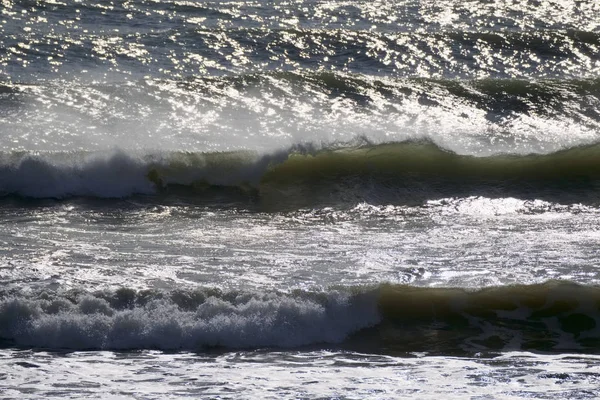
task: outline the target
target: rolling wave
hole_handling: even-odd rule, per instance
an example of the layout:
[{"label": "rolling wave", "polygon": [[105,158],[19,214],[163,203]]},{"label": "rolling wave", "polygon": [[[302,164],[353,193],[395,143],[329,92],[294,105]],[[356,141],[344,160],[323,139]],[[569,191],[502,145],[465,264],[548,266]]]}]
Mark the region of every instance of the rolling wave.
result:
[{"label": "rolling wave", "polygon": [[302,346],[331,346],[383,353],[416,352],[443,353],[512,350],[597,352],[600,341],[600,288],[561,281],[552,281],[542,284],[493,287],[476,290],[453,288],[428,288],[386,284],[375,287],[335,288],[324,291],[261,292],[225,291],[213,289],[162,291],[136,291],[128,288],[91,293],[74,291],[58,293],[3,293],[0,302],[0,336],[5,346],[56,349],[113,349],[205,350],[209,348],[290,348]]},{"label": "rolling wave", "polygon": [[0,193],[5,196],[40,198],[94,197],[103,198],[121,198],[137,195],[181,195],[210,198],[212,194],[241,196],[254,199],[300,205],[312,202],[334,202],[349,198],[354,202],[378,198],[383,202],[419,202],[443,197],[485,195],[499,197],[513,196],[531,199],[551,199],[571,202],[596,202],[600,186],[600,145],[592,145],[573,148],[549,154],[501,155],[478,157],[456,154],[429,142],[407,142],[376,145],[364,143],[353,147],[333,145],[319,148],[313,145],[295,146],[289,150],[264,154],[248,151],[205,153],[176,152],[143,154],[121,151],[102,153],[71,152],[67,153],[37,153],[21,152],[0,154]]}]

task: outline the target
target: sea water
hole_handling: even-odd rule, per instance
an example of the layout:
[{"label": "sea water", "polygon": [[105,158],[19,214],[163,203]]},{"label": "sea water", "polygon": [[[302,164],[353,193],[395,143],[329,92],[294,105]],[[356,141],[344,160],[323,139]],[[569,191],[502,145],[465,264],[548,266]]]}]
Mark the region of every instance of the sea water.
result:
[{"label": "sea water", "polygon": [[600,397],[600,78],[600,4],[594,1],[313,1],[174,1],[1,0],[0,17],[0,399],[89,398],[362,398],[583,399]]}]

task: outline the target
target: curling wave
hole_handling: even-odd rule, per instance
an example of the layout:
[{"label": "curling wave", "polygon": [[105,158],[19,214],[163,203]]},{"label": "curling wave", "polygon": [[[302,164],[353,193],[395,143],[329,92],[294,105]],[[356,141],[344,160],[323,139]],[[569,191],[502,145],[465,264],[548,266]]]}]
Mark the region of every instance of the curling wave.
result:
[{"label": "curling wave", "polygon": [[118,151],[107,153],[7,153],[0,155],[0,194],[37,198],[64,198],[76,196],[107,198],[120,198],[136,195],[181,195],[210,199],[215,194],[295,205],[305,205],[311,202],[365,201],[407,203],[445,197],[480,195],[501,197],[544,198],[572,203],[579,202],[596,203],[600,184],[600,145],[577,147],[550,154],[504,155],[477,157],[453,153],[429,142],[403,142],[377,145],[365,143],[353,147],[337,146],[318,148],[311,146],[297,146],[287,151],[264,154],[246,151],[215,153],[197,153],[137,154]]}]

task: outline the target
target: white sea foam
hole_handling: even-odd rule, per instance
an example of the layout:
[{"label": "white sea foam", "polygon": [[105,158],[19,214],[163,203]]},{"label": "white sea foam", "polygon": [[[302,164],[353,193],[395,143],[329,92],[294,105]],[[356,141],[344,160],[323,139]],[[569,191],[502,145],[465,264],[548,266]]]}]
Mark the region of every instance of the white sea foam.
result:
[{"label": "white sea foam", "polygon": [[181,349],[192,350],[210,347],[243,348],[268,347],[293,347],[312,344],[341,342],[350,333],[378,322],[379,317],[374,297],[353,298],[347,294],[335,291],[319,296],[272,294],[241,295],[228,298],[211,296],[193,307],[182,308],[170,299],[154,299],[145,304],[131,307],[116,307],[104,298],[85,295],[72,302],[61,296],[52,299],[13,297],[0,302],[0,336],[16,345],[60,349]]}]

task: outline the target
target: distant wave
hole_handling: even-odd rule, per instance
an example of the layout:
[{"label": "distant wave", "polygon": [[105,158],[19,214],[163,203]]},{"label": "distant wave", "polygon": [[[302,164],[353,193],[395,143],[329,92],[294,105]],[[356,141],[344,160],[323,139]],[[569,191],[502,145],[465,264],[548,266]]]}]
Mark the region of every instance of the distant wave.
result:
[{"label": "distant wave", "polygon": [[[65,173],[77,171],[84,180],[92,170],[85,164],[92,157],[96,166],[115,154],[84,155],[70,152],[97,151],[115,147],[186,152],[186,150],[214,152],[239,149],[261,152],[247,157],[266,157],[267,164],[279,164],[288,154],[319,150],[355,149],[384,144],[429,142],[440,148],[462,155],[484,156],[542,154],[598,143],[600,130],[600,79],[485,79],[471,80],[380,77],[339,72],[317,72],[298,69],[293,72],[264,72],[168,79],[149,78],[109,83],[83,83],[79,81],[46,81],[33,84],[8,83],[0,84],[0,131],[4,138],[0,149],[8,153],[17,149],[37,150],[42,152],[26,155],[30,165],[36,159],[62,168]],[[85,192],[92,196],[102,195],[100,188],[84,187],[84,182],[74,182],[70,189],[59,183],[55,196],[81,195]],[[257,182],[265,169],[251,167],[247,172],[237,172],[241,181]],[[72,158],[86,159],[71,167],[68,161],[55,162],[61,152],[71,154]],[[152,163],[164,170],[161,158],[177,158],[173,155],[154,154]],[[152,193],[152,187],[141,181],[135,188],[135,193]],[[229,187],[230,173],[215,167],[214,170]],[[123,187],[114,190],[109,196],[127,196],[127,189]],[[189,185],[184,177],[168,176],[179,183]],[[138,165],[137,154],[125,153],[134,164]],[[141,154],[141,167],[149,163],[147,154]],[[196,159],[217,157],[196,152]],[[364,141],[352,142],[356,137],[365,137]],[[127,168],[129,175],[137,169]],[[217,174],[211,174],[212,184]]]},{"label": "distant wave", "polygon": [[[481,76],[481,72],[493,77],[530,76],[557,77],[565,76],[578,77],[597,72],[597,49],[600,39],[598,32],[570,29],[557,29],[555,25],[548,29],[489,30],[482,32],[447,30],[424,31],[413,26],[399,32],[395,29],[357,29],[350,26],[330,28],[289,27],[283,28],[279,23],[277,28],[266,26],[258,27],[198,27],[171,25],[171,29],[142,32],[134,36],[127,33],[118,34],[122,42],[113,46],[108,54],[97,52],[94,45],[99,33],[79,33],[75,43],[69,34],[55,34],[52,41],[40,39],[47,27],[31,38],[32,45],[20,48],[20,56],[33,63],[39,63],[40,53],[57,55],[62,58],[65,52],[64,47],[70,45],[68,54],[61,63],[76,65],[100,65],[107,58],[119,66],[135,66],[137,70],[157,72],[171,50],[178,51],[169,36],[177,32],[177,45],[186,44],[200,54],[210,55],[212,63],[208,67],[193,57],[180,57],[183,76],[197,72],[199,67],[212,73],[239,72],[240,61],[246,71],[281,70],[282,64],[307,69],[323,66],[325,70],[343,69],[358,73],[368,70],[390,76],[438,76],[467,78]],[[221,54],[213,49],[215,44],[235,43],[238,52]],[[20,35],[8,35],[2,42],[5,48],[19,44]],[[14,75],[30,78],[15,64]],[[12,52],[7,52],[0,60],[10,60]],[[130,44],[144,51],[134,52],[130,50]]]},{"label": "distant wave", "polygon": [[[496,118],[512,114],[532,113],[573,118],[574,120],[596,122],[600,121],[597,105],[600,98],[600,78],[556,78],[552,79],[502,78],[469,79],[368,76],[334,71],[320,72],[300,69],[293,71],[278,71],[256,72],[174,79],[151,79],[128,83],[80,84],[60,82],[47,82],[40,84],[0,82],[0,105],[7,108],[22,106],[23,100],[29,95],[36,97],[41,95],[49,101],[86,103],[88,92],[98,93],[91,106],[100,104],[112,95],[117,94],[124,100],[131,96],[130,102],[135,103],[142,96],[149,95],[155,97],[164,90],[174,97],[194,93],[194,98],[185,97],[188,102],[212,104],[218,99],[227,99],[229,103],[234,104],[247,97],[260,104],[268,100],[260,97],[255,93],[269,93],[269,98],[294,100],[306,102],[306,92],[319,97],[317,101],[325,105],[329,103],[322,96],[331,100],[338,98],[350,100],[357,105],[367,106],[382,102],[387,107],[400,104],[406,99],[415,99],[423,106],[444,108],[453,105],[468,105],[488,112]],[[102,106],[112,111],[111,103]],[[394,108],[396,114],[403,110]],[[276,101],[271,107],[278,106]]]},{"label": "distant wave", "polygon": [[93,293],[72,291],[60,293],[3,293],[0,302],[0,337],[4,346],[53,349],[128,349],[205,350],[211,348],[291,348],[301,346],[337,346],[365,351],[389,353],[419,351],[434,353],[451,353],[490,350],[513,350],[598,352],[600,344],[600,288],[559,281],[552,281],[542,284],[493,287],[472,291],[455,288],[426,288],[396,285],[383,285],[376,287],[335,288],[326,291],[262,292],[224,291],[213,289],[179,290],[169,292],[123,289]]},{"label": "distant wave", "polygon": [[182,195],[207,199],[216,194],[220,197],[233,196],[293,204],[350,199],[354,202],[369,199],[400,203],[417,202],[444,197],[480,195],[564,200],[571,202],[594,202],[600,191],[600,144],[568,149],[551,154],[505,155],[478,157],[455,154],[429,142],[404,142],[375,145],[364,143],[351,147],[340,145],[319,148],[311,145],[297,146],[285,151],[263,154],[247,151],[207,153],[189,153],[179,152],[140,154],[118,150],[104,153],[35,153],[21,152],[0,154],[0,193],[4,196],[39,198],[95,197],[102,198],[121,198],[137,195]]}]

